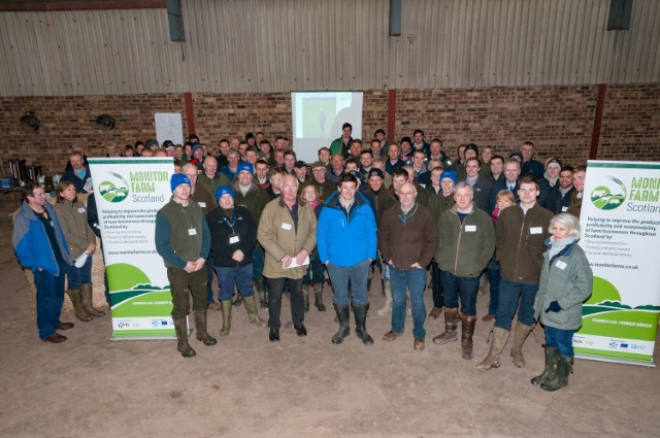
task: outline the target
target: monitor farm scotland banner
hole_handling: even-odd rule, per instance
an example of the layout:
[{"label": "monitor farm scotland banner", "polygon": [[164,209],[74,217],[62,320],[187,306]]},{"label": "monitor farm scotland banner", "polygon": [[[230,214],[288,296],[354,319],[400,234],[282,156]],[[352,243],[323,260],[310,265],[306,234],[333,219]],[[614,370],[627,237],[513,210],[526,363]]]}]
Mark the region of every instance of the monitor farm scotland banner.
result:
[{"label": "monitor farm scotland banner", "polygon": [[660,310],[660,163],[589,161],[581,215],[582,239],[580,243],[587,255],[594,273],[593,294],[583,307],[583,327],[575,334],[573,342],[576,354],[580,357],[653,366],[653,356]]},{"label": "monitor farm scotland banner", "polygon": [[113,339],[169,339],[174,337],[174,328],[170,313],[172,309],[171,295],[165,267],[155,248],[155,221],[157,211],[171,199],[170,178],[174,170],[172,158],[89,158],[102,237],[104,257],[110,294],[113,330]]}]

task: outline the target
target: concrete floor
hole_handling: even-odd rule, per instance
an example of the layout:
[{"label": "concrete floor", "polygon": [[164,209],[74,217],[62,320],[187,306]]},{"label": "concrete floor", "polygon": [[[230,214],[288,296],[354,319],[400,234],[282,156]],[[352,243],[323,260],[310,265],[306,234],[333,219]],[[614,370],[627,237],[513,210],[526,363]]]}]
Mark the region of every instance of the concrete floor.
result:
[{"label": "concrete floor", "polygon": [[[336,328],[332,312],[319,313],[314,307],[306,317],[309,337],[296,338],[285,301],[281,342],[272,345],[267,339],[267,330],[248,325],[244,309],[235,310],[231,335],[212,348],[190,341],[198,354],[194,359],[183,359],[175,350],[175,341],[109,341],[111,323],[107,317],[80,324],[66,333],[70,340],[60,345],[41,344],[37,335],[32,291],[11,250],[11,203],[6,195],[0,201],[0,270],[3,304],[0,309],[0,437],[66,436],[121,436],[332,437],[336,436],[385,437],[473,436],[478,437],[660,437],[659,395],[660,373],[657,369],[582,360],[577,360],[567,388],[550,394],[530,385],[528,380],[541,371],[543,334],[539,326],[524,346],[527,368],[515,369],[505,349],[501,369],[480,373],[473,366],[487,354],[486,338],[493,324],[477,323],[474,361],[462,360],[458,341],[438,347],[429,340],[442,331],[443,318],[427,321],[427,348],[421,353],[412,350],[411,319],[407,319],[406,334],[390,344],[379,340],[389,328],[389,318],[370,313],[368,329],[377,341],[372,347],[363,346],[353,334],[337,347],[329,341]],[[209,316],[211,334],[217,337],[222,317],[215,311]],[[372,309],[383,305],[377,281],[372,296]],[[487,299],[479,296],[479,316],[484,314]],[[68,302],[62,320],[74,321]]]}]

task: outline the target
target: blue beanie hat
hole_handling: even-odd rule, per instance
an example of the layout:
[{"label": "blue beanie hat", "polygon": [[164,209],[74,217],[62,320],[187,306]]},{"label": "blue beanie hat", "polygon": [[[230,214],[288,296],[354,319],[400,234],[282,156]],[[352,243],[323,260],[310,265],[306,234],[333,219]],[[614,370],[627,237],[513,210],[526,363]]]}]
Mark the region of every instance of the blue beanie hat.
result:
[{"label": "blue beanie hat", "polygon": [[448,170],[443,172],[440,177],[440,181],[441,181],[446,178],[448,178],[452,180],[455,186],[457,183],[457,177],[456,172],[452,170]]},{"label": "blue beanie hat", "polygon": [[251,163],[247,162],[242,162],[238,164],[236,174],[238,174],[243,171],[247,171],[251,174],[254,175],[254,167]]},{"label": "blue beanie hat", "polygon": [[187,184],[191,188],[193,187],[192,186],[191,182],[188,177],[184,174],[180,173],[176,173],[178,174],[173,174],[171,178],[171,191],[174,192],[177,187],[182,184]]},{"label": "blue beanie hat", "polygon": [[191,144],[191,151],[194,152],[199,149],[203,149],[201,144],[196,142]]},{"label": "blue beanie hat", "polygon": [[235,199],[235,194],[234,189],[230,186],[229,186],[223,185],[225,186],[221,186],[216,190],[215,197],[216,195],[216,200],[219,200],[222,196],[227,194],[232,196],[231,197]]}]

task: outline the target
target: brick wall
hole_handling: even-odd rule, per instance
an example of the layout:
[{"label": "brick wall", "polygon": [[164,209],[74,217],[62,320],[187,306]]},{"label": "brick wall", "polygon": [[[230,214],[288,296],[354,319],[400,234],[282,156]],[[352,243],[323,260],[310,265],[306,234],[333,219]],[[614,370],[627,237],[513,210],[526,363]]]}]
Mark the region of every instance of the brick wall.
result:
[{"label": "brick wall", "polygon": [[[183,95],[132,95],[130,96],[105,96],[22,98],[0,97],[0,106],[3,110],[0,116],[0,156],[6,169],[6,160],[19,158],[26,159],[28,164],[42,165],[46,174],[63,172],[69,152],[74,144],[85,144],[88,156],[106,156],[105,145],[112,144],[122,148],[127,144],[133,144],[138,138],[146,142],[146,138],[155,137],[155,126],[153,116],[154,112],[182,112],[185,126],[186,121]],[[20,128],[19,121],[26,111],[33,111],[40,121],[40,129],[34,133],[27,133]],[[96,117],[101,114],[109,114],[115,118],[116,128],[110,131],[102,131],[95,126]]]},{"label": "brick wall", "polygon": [[[395,138],[411,135],[415,128],[424,129],[428,140],[439,135],[443,140],[446,148],[454,156],[457,144],[473,142],[480,146],[490,145],[499,153],[507,153],[528,139],[537,145],[537,158],[542,159],[553,153],[572,165],[588,159],[597,93],[597,86],[579,87],[546,87],[445,90],[397,90]],[[4,160],[23,157],[31,164],[42,164],[47,174],[62,171],[70,147],[77,142],[85,144],[91,156],[105,155],[105,145],[112,143],[119,147],[155,136],[153,117],[154,112],[180,112],[183,116],[184,131],[188,131],[183,94],[169,95],[98,96],[27,98],[0,97],[0,156]],[[660,84],[611,86],[607,90],[598,159],[634,159],[660,161]],[[270,140],[280,135],[292,138],[290,93],[252,94],[221,94],[193,93],[196,132],[202,140],[215,145],[220,138],[262,130]],[[367,141],[377,128],[387,128],[388,92],[384,90],[365,91],[363,129]],[[17,122],[25,111],[34,111],[42,122],[38,133],[24,133]],[[111,131],[101,131],[94,126],[95,117],[103,113],[114,115],[117,126]]]},{"label": "brick wall", "polygon": [[607,86],[606,101],[603,115],[598,158],[606,160],[623,160],[660,161],[660,84],[653,84],[649,85],[625,86]]},{"label": "brick wall", "polygon": [[397,105],[396,138],[400,139],[404,135],[411,137],[416,128],[424,130],[428,142],[435,136],[443,140],[445,152],[455,157],[457,147],[463,143],[475,143],[480,147],[491,146],[495,152],[504,156],[528,140],[535,144],[535,157],[540,161],[551,154],[558,156],[567,163],[583,162],[588,158],[597,93],[597,87],[541,87],[519,88],[495,88],[452,90],[397,90]]}]

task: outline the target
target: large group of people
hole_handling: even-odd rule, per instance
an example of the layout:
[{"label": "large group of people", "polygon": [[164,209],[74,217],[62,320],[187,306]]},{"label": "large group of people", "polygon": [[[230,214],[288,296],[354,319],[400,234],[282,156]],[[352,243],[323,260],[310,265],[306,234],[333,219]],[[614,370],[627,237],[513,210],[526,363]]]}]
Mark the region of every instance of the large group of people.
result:
[{"label": "large group of people", "polygon": [[[381,339],[390,343],[403,335],[407,312],[412,318],[413,349],[425,349],[427,311],[424,300],[429,271],[433,305],[427,317],[438,319],[444,312],[444,331],[433,338],[435,345],[457,341],[460,322],[462,358],[472,360],[480,279],[490,282],[490,304],[482,322],[494,321],[488,355],[475,366],[482,371],[500,367],[500,356],[512,331],[511,357],[516,367],[525,367],[522,345],[538,320],[545,326],[545,370],[531,382],[548,391],[566,386],[573,359],[572,334],[580,326],[581,306],[591,293],[592,275],[586,256],[577,243],[580,236],[579,219],[586,166],[566,166],[554,155],[542,163],[534,159],[534,144],[528,141],[504,156],[473,144],[460,145],[452,157],[437,137],[428,142],[420,128],[397,143],[388,141],[384,130],[378,129],[369,143],[352,137],[352,125],[344,123],[341,136],[319,151],[315,163],[299,161],[287,138],[279,137],[272,144],[261,132],[219,141],[216,148],[203,143],[193,133],[182,146],[153,139],[125,146],[123,153],[109,146],[107,156],[171,156],[175,167],[171,180],[172,199],[156,213],[155,246],[165,265],[171,290],[178,351],[186,358],[197,354],[188,342],[187,318],[191,299],[197,339],[209,347],[217,342],[207,331],[207,310],[221,311],[223,320],[220,336],[230,336],[232,307],[244,305],[251,323],[265,328],[258,308],[268,309],[269,341],[280,341],[282,296],[288,293],[296,336],[307,336],[304,319],[310,308],[310,290],[317,310],[324,312],[323,291],[330,284],[338,330],[329,340],[340,345],[350,333],[350,312],[354,314],[355,334],[367,346],[375,341],[366,328],[374,272],[379,271],[385,304],[377,315],[391,314],[391,328]],[[25,202],[15,217],[13,243],[21,264],[34,272],[37,295],[37,323],[42,341],[58,343],[67,339],[57,332],[74,326],[59,319],[66,286],[78,320],[83,322],[104,314],[91,303],[91,258],[100,234],[93,192],[86,205],[77,201],[76,194],[92,192],[90,173],[83,148],[71,152],[65,175],[57,188],[55,208],[46,201],[43,187],[33,182],[23,188]],[[214,290],[213,276],[217,276],[219,287]]]}]

